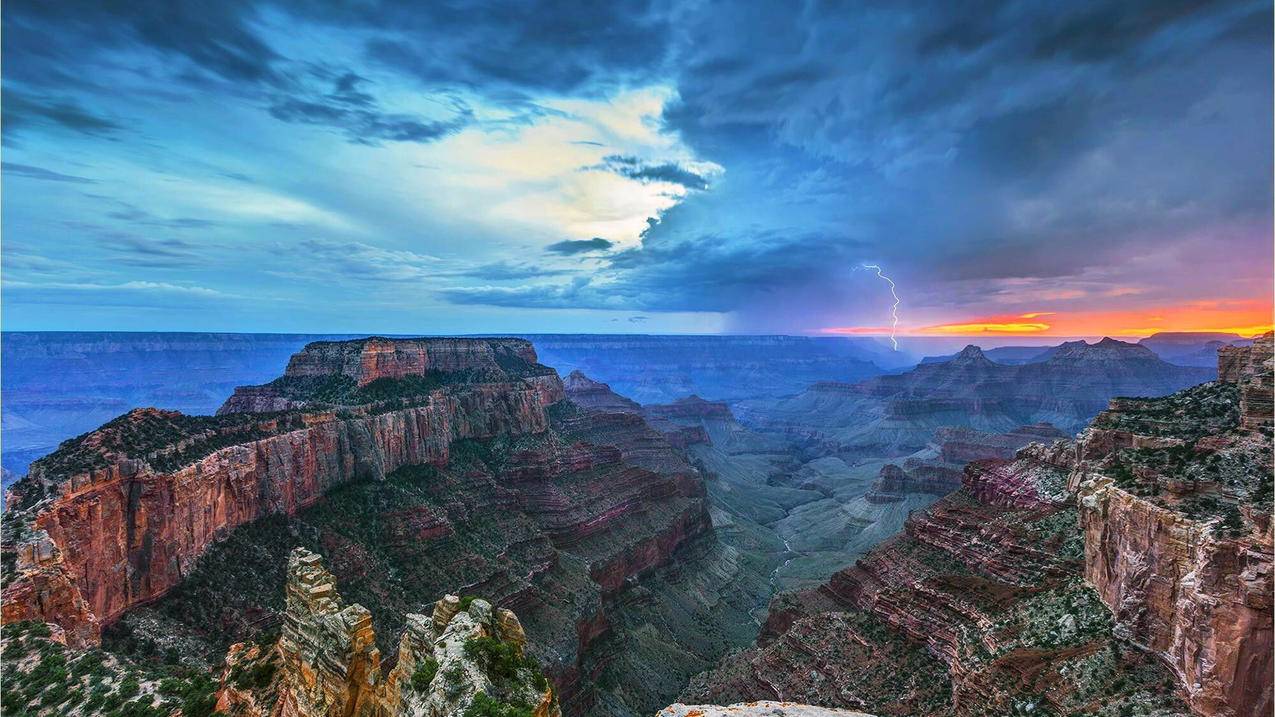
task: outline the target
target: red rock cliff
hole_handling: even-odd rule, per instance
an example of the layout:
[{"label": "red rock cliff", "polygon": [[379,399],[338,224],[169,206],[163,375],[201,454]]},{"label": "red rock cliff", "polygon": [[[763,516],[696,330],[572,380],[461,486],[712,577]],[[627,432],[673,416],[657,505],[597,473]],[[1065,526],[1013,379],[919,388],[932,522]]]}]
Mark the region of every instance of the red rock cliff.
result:
[{"label": "red rock cliff", "polygon": [[[130,607],[159,598],[178,583],[208,546],[234,527],[273,513],[292,513],[315,502],[332,486],[356,479],[377,479],[406,464],[446,464],[450,443],[459,439],[542,433],[548,429],[547,405],[563,397],[561,385],[552,372],[530,380],[458,384],[413,398],[406,407],[399,403],[354,407],[337,412],[313,410],[274,415],[229,417],[231,422],[140,408],[76,440],[33,466],[30,474],[9,497],[35,529],[22,536],[8,535],[6,552],[42,554],[33,543],[50,539],[60,560],[50,559],[19,572],[4,586],[4,620],[38,618],[62,627],[75,643],[96,643],[99,623],[109,623]],[[409,341],[402,350],[385,348],[383,339],[342,344],[315,343],[294,357],[288,371],[318,371],[322,367],[352,372],[359,382],[401,373],[411,367],[482,365],[507,350],[523,360],[535,360],[529,343],[513,340],[485,345],[479,340]]]},{"label": "red rock cliff", "polygon": [[[1137,401],[1118,401],[1080,438],[1080,454],[1086,461],[1072,475],[1071,484],[1078,488],[1080,521],[1085,537],[1085,576],[1135,641],[1162,656],[1178,675],[1192,708],[1202,715],[1269,715],[1272,709],[1273,627],[1272,538],[1269,503],[1262,509],[1260,499],[1269,500],[1269,482],[1259,489],[1266,496],[1245,494],[1223,480],[1218,491],[1211,493],[1197,489],[1194,465],[1217,465],[1261,486],[1259,473],[1270,474],[1270,436],[1271,337],[1269,333],[1249,347],[1226,347],[1219,351],[1219,381],[1237,386],[1239,401],[1238,426],[1225,430],[1200,429],[1200,418],[1176,427],[1163,408],[1150,412]],[[1137,482],[1111,480],[1121,450],[1141,453],[1188,448],[1195,458],[1175,470],[1163,471],[1153,463],[1132,464]],[[1182,509],[1202,496],[1240,507],[1230,530],[1219,512],[1191,515]],[[1161,497],[1145,496],[1148,479],[1165,486]]]}]

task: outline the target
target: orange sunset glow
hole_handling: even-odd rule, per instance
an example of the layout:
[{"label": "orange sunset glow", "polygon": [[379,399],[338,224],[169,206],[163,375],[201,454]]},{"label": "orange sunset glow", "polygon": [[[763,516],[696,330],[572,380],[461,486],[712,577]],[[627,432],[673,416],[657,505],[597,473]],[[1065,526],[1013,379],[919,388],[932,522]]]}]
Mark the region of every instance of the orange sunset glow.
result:
[{"label": "orange sunset glow", "polygon": [[[1044,311],[975,317],[943,323],[899,327],[899,335],[926,336],[975,336],[984,335],[1007,336],[1147,336],[1160,332],[1217,332],[1251,336],[1272,330],[1272,304],[1268,301],[1203,301],[1174,306],[1155,307],[1141,310],[1068,312],[1062,311]],[[871,326],[823,327],[818,333],[834,335],[877,335],[889,332],[889,327]]]}]

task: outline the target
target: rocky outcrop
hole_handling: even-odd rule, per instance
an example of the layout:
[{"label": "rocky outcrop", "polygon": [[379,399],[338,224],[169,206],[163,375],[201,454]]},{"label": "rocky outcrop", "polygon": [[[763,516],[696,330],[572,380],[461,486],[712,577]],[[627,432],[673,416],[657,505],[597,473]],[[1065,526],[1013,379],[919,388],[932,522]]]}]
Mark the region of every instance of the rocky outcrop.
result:
[{"label": "rocky outcrop", "polygon": [[[292,513],[317,501],[331,488],[351,480],[378,480],[402,465],[446,463],[450,444],[457,439],[544,432],[548,419],[534,391],[508,386],[481,386],[437,394],[423,406],[393,412],[344,418],[331,414],[301,414],[302,428],[219,449],[175,470],[156,469],[146,458],[119,458],[103,468],[69,476],[51,476],[39,462],[16,489],[19,500],[39,481],[54,495],[33,507],[33,523],[63,549],[65,575],[75,584],[100,622],[110,622],[130,607],[160,597],[179,582],[209,545],[234,527],[273,513]],[[75,633],[82,628],[50,614],[45,618]],[[6,588],[6,602],[19,596]]]},{"label": "rocky outcrop", "polygon": [[693,394],[668,404],[652,404],[644,407],[644,412],[650,417],[675,420],[680,419],[715,419],[730,420],[734,418],[727,403],[718,401],[708,401]]},{"label": "rocky outcrop", "polygon": [[1240,385],[1240,401],[1241,427],[1256,431],[1270,431],[1275,423],[1275,394],[1272,383],[1272,365],[1275,341],[1275,334],[1269,332],[1254,340],[1250,346],[1233,346],[1220,349],[1218,353],[1218,372],[1220,381]]},{"label": "rocky outcrop", "polygon": [[217,698],[217,710],[233,714],[271,715],[275,717],[341,717],[352,715],[459,717],[477,703],[495,710],[524,708],[534,717],[560,717],[555,691],[546,681],[535,662],[525,657],[525,634],[516,615],[507,610],[495,610],[486,600],[446,596],[435,605],[432,615],[408,614],[393,669],[384,670],[369,611],[359,604],[345,605],[336,588],[336,580],[323,566],[318,556],[298,547],[289,558],[283,633],[276,644],[264,647],[240,644],[231,647]]},{"label": "rocky outcrop", "polygon": [[[1099,597],[1080,582],[1082,543],[1067,496],[1049,497],[1054,489],[1066,485],[1066,474],[1036,456],[1026,455],[1018,459],[969,465],[964,487],[908,519],[904,533],[885,542],[816,590],[776,598],[756,648],[730,657],[714,671],[696,679],[683,697],[687,702],[775,698],[896,715],[1080,714],[1100,705],[1141,715],[1157,709],[1171,715],[1183,705],[1161,691],[1167,675],[1145,654],[1123,646]],[[1046,485],[1028,491],[1015,468],[1041,478]]]},{"label": "rocky outcrop", "polygon": [[963,471],[967,463],[997,459],[1006,460],[1013,458],[1018,450],[1035,441],[1050,441],[1063,438],[1065,434],[1046,422],[1020,427],[1005,433],[990,433],[962,427],[943,427],[935,431],[930,456],[910,457],[900,465],[887,464],[881,468],[878,479],[866,497],[872,503],[899,502],[905,493],[926,493],[939,496],[945,495],[961,487]]},{"label": "rocky outcrop", "polygon": [[[564,382],[566,394],[583,412],[565,419],[564,425],[575,434],[593,442],[607,443],[621,448],[625,459],[647,468],[664,471],[689,471],[684,456],[675,449],[683,449],[691,445],[710,442],[707,432],[689,415],[682,420],[674,420],[660,413],[661,406],[644,407],[616,393],[606,384],[592,380],[578,370],[572,372]],[[716,405],[695,399],[699,404]]]},{"label": "rocky outcrop", "polygon": [[1272,563],[1269,536],[1257,539],[1230,540],[1216,534],[1210,527],[1112,486],[1109,479],[1088,479],[1080,488],[1080,518],[1086,544],[1085,575],[1132,640],[1165,657],[1174,668],[1194,710],[1203,715],[1266,715],[1271,710],[1272,594]]},{"label": "rocky outcrop", "polygon": [[[5,619],[45,619],[92,644],[101,625],[154,642],[224,647],[227,637],[252,637],[290,609],[277,603],[286,551],[296,544],[328,557],[337,581],[367,609],[366,614],[341,606],[325,620],[346,662],[328,657],[297,671],[320,680],[286,698],[301,714],[345,704],[355,713],[385,697],[317,687],[353,670],[368,675],[395,662],[389,635],[413,631],[405,615],[460,585],[524,616],[526,631],[496,610],[494,620],[507,644],[525,645],[540,658],[570,714],[587,715],[601,696],[595,677],[608,666],[618,630],[639,630],[623,595],[683,561],[716,562],[703,480],[678,450],[637,412],[594,412],[570,402],[554,373],[534,363],[525,351],[495,352],[495,364],[374,378],[360,387],[348,370],[422,365],[416,348],[362,361],[366,341],[344,349],[325,344],[299,363],[305,373],[324,365],[341,374],[284,376],[258,389],[291,402],[285,412],[226,411],[214,417],[145,409],[131,412],[70,443],[40,463],[12,494],[31,533],[5,535]],[[41,530],[61,556],[36,570],[9,571],[7,563],[35,544]],[[284,640],[282,652],[247,645],[231,657],[261,675],[294,653]],[[697,621],[717,597],[673,596],[666,599]],[[643,686],[644,710],[666,702],[669,688]],[[381,638],[368,631],[364,616],[376,618]]]},{"label": "rocky outcrop", "polygon": [[593,380],[578,370],[573,370],[563,381],[567,396],[576,404],[587,409],[600,412],[640,413],[642,408],[639,404],[614,392],[608,384]]},{"label": "rocky outcrop", "polygon": [[5,624],[31,620],[49,622],[56,640],[74,648],[82,648],[96,644],[101,626],[66,568],[62,552],[44,530],[31,530],[23,520],[8,517],[3,528],[6,545],[5,555],[3,603],[0,607],[0,619]]}]

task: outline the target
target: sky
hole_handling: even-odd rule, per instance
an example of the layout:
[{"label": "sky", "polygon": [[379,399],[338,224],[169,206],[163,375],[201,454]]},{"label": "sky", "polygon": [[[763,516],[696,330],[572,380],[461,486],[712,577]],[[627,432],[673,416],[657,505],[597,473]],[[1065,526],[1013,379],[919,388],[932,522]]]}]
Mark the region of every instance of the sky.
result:
[{"label": "sky", "polygon": [[351,1],[8,0],[3,16],[2,320],[6,330],[155,330],[407,333],[560,332],[883,334],[934,336],[1138,336],[1166,330],[1258,332],[1272,324],[1272,9],[1269,2],[709,2],[512,3]]}]

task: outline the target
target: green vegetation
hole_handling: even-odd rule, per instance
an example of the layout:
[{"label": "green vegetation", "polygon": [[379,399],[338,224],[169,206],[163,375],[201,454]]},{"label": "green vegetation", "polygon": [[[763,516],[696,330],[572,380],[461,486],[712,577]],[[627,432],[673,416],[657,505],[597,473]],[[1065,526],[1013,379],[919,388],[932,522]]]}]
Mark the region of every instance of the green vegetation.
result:
[{"label": "green vegetation", "polygon": [[184,717],[210,717],[214,712],[216,684],[208,674],[182,667],[133,663],[97,650],[75,652],[52,640],[48,625],[36,622],[17,622],[3,627],[3,688],[0,692],[0,711],[7,716],[27,717],[39,714],[60,714],[103,715],[109,717],[165,717],[180,707]]},{"label": "green vegetation", "polygon": [[1167,396],[1151,398],[1121,399],[1127,404],[1121,411],[1103,412],[1091,425],[1100,428],[1124,430],[1141,435],[1170,437],[1193,441],[1203,436],[1221,433],[1235,429],[1239,423],[1239,388],[1233,383],[1211,382],[1198,385]]},{"label": "green vegetation", "polygon": [[473,702],[463,713],[464,717],[532,717],[534,706],[523,704],[512,704],[489,697],[484,693],[480,692],[475,695]]},{"label": "green vegetation", "polygon": [[[221,448],[261,439],[304,427],[301,415],[285,413],[259,414],[230,414],[219,416],[189,416],[175,412],[137,409],[112,420],[93,431],[63,442],[58,449],[36,463],[48,478],[57,479],[109,466],[117,457],[146,458],[158,470],[169,471],[191,463]],[[21,508],[40,499],[44,496],[32,478],[22,481],[22,488],[30,494]],[[189,443],[180,450],[161,451],[182,441]]]},{"label": "green vegetation", "polygon": [[424,692],[428,690],[430,684],[438,672],[439,665],[436,659],[427,656],[422,658],[413,673],[411,678],[411,682],[414,689],[419,692]]},{"label": "green vegetation", "polygon": [[264,657],[250,663],[238,663],[230,671],[229,678],[238,689],[247,690],[262,689],[270,684],[276,672],[278,667],[273,658],[273,653],[267,653]]},{"label": "green vegetation", "polygon": [[503,680],[507,681],[517,679],[521,670],[527,670],[533,674],[539,674],[539,664],[533,659],[522,655],[515,646],[490,637],[478,637],[466,641],[464,651],[467,656],[481,664],[491,677],[497,681]]}]

